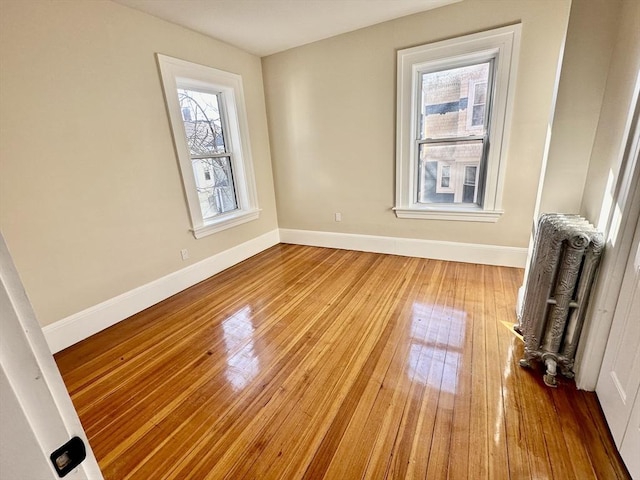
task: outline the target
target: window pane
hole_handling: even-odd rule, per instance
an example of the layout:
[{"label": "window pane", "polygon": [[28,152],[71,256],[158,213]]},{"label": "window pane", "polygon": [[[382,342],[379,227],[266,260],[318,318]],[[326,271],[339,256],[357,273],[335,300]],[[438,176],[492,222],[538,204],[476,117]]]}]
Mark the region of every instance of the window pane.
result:
[{"label": "window pane", "polygon": [[231,167],[230,157],[221,157],[217,158],[197,159],[192,161],[199,201],[203,219],[207,219],[223,213],[238,209],[236,198],[234,182]]},{"label": "window pane", "polygon": [[[481,134],[485,131],[478,132],[478,128],[469,129],[470,126],[482,126],[484,122],[484,107],[480,110],[473,109],[473,105],[486,103],[486,87],[489,77],[491,62],[422,74],[422,100],[420,116],[420,139],[435,138],[460,137]],[[467,115],[474,115],[473,122],[467,120]],[[470,103],[470,97],[476,96],[480,98],[472,98]]]},{"label": "window pane", "polygon": [[464,181],[463,190],[463,194],[462,203],[474,203],[475,197],[476,197],[477,185],[476,176],[477,178],[477,166],[465,166]]},{"label": "window pane", "polygon": [[476,177],[477,167],[475,166],[466,166],[465,169],[465,175],[464,184],[467,185],[475,185],[476,181]]},{"label": "window pane", "polygon": [[214,153],[226,153],[226,149],[220,112],[219,98],[216,94],[184,89],[178,89],[178,94],[190,155],[204,155]]},{"label": "window pane", "polygon": [[451,169],[450,165],[445,165],[441,167],[441,175],[440,186],[446,188],[450,187],[450,183]]},{"label": "window pane", "polygon": [[475,105],[482,104],[486,103],[486,91],[487,85],[486,81],[481,83],[476,83],[474,89],[474,99],[473,104]]},{"label": "window pane", "polygon": [[[421,144],[418,180],[418,203],[471,203],[480,202],[477,192],[476,172],[480,165],[483,151],[483,141],[479,140],[454,142]],[[438,192],[436,186],[438,182],[437,176],[438,172],[438,164],[447,163],[449,167],[441,165],[440,187],[448,187],[452,192]],[[444,185],[446,168],[450,168],[448,184]]]},{"label": "window pane", "polygon": [[485,105],[474,105],[472,111],[472,115],[471,126],[480,126],[484,124],[485,118]]},{"label": "window pane", "polygon": [[463,188],[463,196],[462,203],[474,203],[475,192],[476,192],[475,186],[464,185]]}]

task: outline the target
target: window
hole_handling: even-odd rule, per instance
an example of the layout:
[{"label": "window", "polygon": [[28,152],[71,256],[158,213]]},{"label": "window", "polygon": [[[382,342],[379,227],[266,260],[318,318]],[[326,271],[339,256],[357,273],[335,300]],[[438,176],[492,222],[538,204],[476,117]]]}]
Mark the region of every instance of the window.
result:
[{"label": "window", "polygon": [[[463,190],[470,186],[463,182],[465,165],[479,166],[482,162],[487,146],[487,86],[493,77],[493,59],[466,66],[419,73],[420,103],[420,113],[418,139],[418,195],[417,202],[422,204],[443,203],[477,203],[479,185],[474,182],[471,186],[473,190],[472,194],[463,195]],[[441,175],[436,178],[433,173],[446,168],[449,173],[445,178],[447,185],[443,185]],[[451,184],[451,169],[456,174]]]},{"label": "window", "polygon": [[396,199],[395,213],[400,218],[433,218],[449,220],[484,221],[497,221],[502,212],[502,194],[508,137],[507,126],[513,101],[513,81],[516,72],[520,26],[516,25],[399,51],[398,56],[398,103]]},{"label": "window", "polygon": [[461,201],[464,203],[476,203],[478,196],[477,181],[478,165],[465,165],[464,181],[462,191],[463,200]]},{"label": "window", "polygon": [[466,114],[468,128],[479,127],[485,126],[486,120],[487,87],[487,81],[471,83],[469,90],[469,110],[467,116]]},{"label": "window", "polygon": [[453,192],[451,181],[451,164],[446,164],[443,162],[438,162],[437,166],[438,170],[437,175],[437,193],[449,193]]},{"label": "window", "polygon": [[259,212],[255,187],[241,76],[158,54],[167,107],[194,235],[198,238],[258,218]]}]

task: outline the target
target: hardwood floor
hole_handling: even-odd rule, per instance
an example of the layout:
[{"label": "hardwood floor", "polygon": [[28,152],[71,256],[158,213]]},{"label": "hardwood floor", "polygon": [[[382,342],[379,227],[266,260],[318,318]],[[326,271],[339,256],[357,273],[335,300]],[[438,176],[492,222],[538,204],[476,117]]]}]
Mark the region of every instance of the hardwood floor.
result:
[{"label": "hardwood floor", "polygon": [[391,478],[466,479],[612,479],[628,477],[614,447],[594,393],[578,392],[570,381],[561,380],[557,390],[544,387],[541,372],[519,368],[523,345],[513,332],[515,298],[523,270],[290,245],[278,245],[56,355],[56,359],[106,479],[321,479]]}]

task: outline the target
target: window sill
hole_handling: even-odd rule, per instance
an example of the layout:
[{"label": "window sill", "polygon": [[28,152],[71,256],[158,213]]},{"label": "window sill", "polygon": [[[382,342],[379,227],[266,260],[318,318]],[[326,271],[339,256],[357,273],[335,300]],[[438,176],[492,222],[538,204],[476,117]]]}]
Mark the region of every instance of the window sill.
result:
[{"label": "window sill", "polygon": [[453,221],[480,222],[484,222],[493,223],[497,222],[503,213],[503,210],[487,210],[463,208],[453,208],[449,209],[443,208],[403,208],[397,207],[393,209],[397,218],[442,220]]},{"label": "window sill", "polygon": [[236,226],[259,218],[260,210],[258,209],[252,209],[254,210],[249,210],[233,212],[216,218],[201,226],[192,229],[195,238],[199,239],[204,237]]}]

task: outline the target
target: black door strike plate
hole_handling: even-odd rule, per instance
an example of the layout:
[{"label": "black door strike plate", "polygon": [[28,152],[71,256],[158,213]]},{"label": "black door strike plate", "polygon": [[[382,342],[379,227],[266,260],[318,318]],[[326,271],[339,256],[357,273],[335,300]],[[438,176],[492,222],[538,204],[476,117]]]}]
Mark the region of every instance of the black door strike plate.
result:
[{"label": "black door strike plate", "polygon": [[52,463],[59,477],[63,477],[79,465],[86,457],[86,449],[83,440],[76,436],[70,440],[52,453],[50,456]]}]

